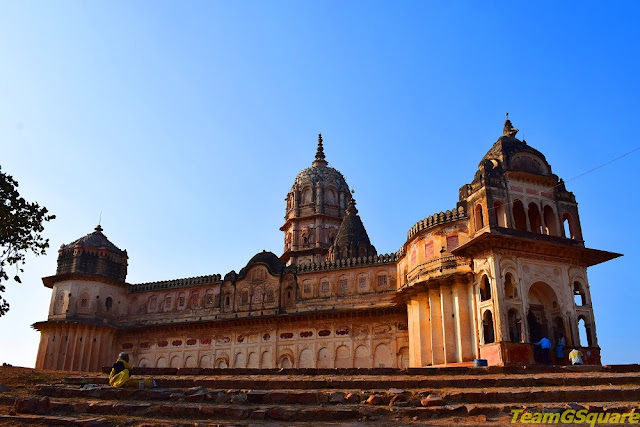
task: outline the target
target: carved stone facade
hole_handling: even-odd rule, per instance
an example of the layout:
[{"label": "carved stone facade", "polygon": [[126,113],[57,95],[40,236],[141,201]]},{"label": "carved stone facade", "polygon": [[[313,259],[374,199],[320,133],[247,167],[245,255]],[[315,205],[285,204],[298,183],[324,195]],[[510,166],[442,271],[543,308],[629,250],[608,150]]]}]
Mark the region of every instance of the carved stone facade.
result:
[{"label": "carved stone facade", "polygon": [[42,333],[36,368],[91,372],[111,363],[118,351],[129,351],[134,366],[157,367],[244,368],[400,368],[467,363],[481,357],[496,365],[518,365],[536,362],[533,343],[545,335],[556,343],[563,334],[569,346],[582,346],[588,363],[599,363],[599,350],[586,268],[620,255],[584,247],[576,200],[555,174],[543,155],[515,137],[517,131],[507,119],[503,134],[483,158],[472,182],[460,188],[460,200],[454,209],[429,216],[410,228],[406,241],[396,253],[379,255],[367,235],[343,176],[327,164],[321,135],[313,165],[299,173],[286,199],[283,254],[279,257],[271,252],[259,252],[238,272],[139,284],[126,283],[127,254],[108,241],[99,225],[93,233],[60,248],[57,274],[42,280],[53,291],[48,320],[33,325]]}]

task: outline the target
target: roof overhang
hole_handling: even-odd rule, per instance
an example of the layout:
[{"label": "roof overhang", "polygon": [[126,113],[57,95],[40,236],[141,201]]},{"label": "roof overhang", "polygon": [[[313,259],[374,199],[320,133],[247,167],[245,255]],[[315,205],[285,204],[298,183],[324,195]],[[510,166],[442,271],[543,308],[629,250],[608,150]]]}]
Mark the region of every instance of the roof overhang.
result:
[{"label": "roof overhang", "polygon": [[112,279],[104,276],[96,275],[92,275],[77,273],[64,273],[51,276],[43,277],[42,280],[45,287],[52,288],[57,283],[62,281],[71,280],[77,280],[96,281],[112,285],[116,285],[124,287],[128,287],[132,285],[125,282]]},{"label": "roof overhang", "polygon": [[520,252],[524,255],[531,254],[555,258],[588,267],[602,263],[622,256],[622,254],[583,247],[582,242],[558,237],[526,233],[508,229],[500,229],[499,233],[494,231],[483,233],[459,246],[451,251],[454,255],[472,258],[487,251],[504,250],[515,252]]}]

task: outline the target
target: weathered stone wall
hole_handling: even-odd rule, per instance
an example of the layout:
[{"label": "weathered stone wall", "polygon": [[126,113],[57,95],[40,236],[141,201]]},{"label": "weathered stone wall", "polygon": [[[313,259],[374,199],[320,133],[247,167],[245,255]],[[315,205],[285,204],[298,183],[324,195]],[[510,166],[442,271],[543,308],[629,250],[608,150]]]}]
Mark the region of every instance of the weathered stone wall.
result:
[{"label": "weathered stone wall", "polygon": [[225,322],[221,325],[210,325],[189,330],[168,327],[161,331],[143,331],[132,334],[122,334],[118,339],[118,348],[130,352],[134,366],[160,367],[275,368],[286,367],[309,368],[360,367],[364,368],[379,367],[408,367],[408,355],[407,319],[403,313],[380,315],[373,312],[361,316],[349,315],[315,317],[307,316],[299,320],[271,319],[251,324]]}]

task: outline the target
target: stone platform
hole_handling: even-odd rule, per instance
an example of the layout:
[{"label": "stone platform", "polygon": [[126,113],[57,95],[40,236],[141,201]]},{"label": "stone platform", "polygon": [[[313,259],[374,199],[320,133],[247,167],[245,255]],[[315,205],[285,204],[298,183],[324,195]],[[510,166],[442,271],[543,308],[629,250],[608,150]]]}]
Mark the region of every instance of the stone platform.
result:
[{"label": "stone platform", "polygon": [[[204,426],[295,425],[445,425],[510,424],[512,409],[524,409],[531,412],[556,412],[568,409],[587,409],[600,412],[615,411],[621,412],[640,411],[640,365],[617,365],[613,366],[552,367],[427,368],[406,370],[284,370],[267,372],[254,370],[139,370],[139,378],[154,377],[159,387],[145,390],[109,388],[105,374],[67,374],[59,372],[44,383],[0,386],[0,403],[4,409],[0,414],[0,425],[87,425],[94,426],[137,425],[200,425]],[[0,385],[4,378],[0,369]]]}]

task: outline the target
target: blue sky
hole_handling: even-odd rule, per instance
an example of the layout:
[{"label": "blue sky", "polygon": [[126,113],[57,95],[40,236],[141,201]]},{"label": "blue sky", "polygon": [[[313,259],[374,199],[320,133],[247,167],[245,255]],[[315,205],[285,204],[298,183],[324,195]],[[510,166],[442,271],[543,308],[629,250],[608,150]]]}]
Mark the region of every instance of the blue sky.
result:
[{"label": "blue sky", "polygon": [[588,270],[604,363],[637,363],[640,352],[636,315],[640,292],[634,268],[639,256],[636,213],[640,208],[635,192],[640,151],[574,181],[569,179],[640,146],[634,126],[640,113],[638,3],[488,2],[320,2],[0,2],[0,166],[19,181],[21,194],[48,207],[58,218],[45,228],[52,245],[47,256],[29,259],[22,285],[8,283],[6,295],[12,310],[0,320],[0,361],[25,366],[34,365],[39,336],[29,325],[46,318],[50,294],[39,278],[54,274],[58,247],[92,231],[101,215],[106,236],[129,253],[129,283],[238,271],[253,254],[264,249],[282,254],[284,199],[298,171],[311,164],[319,131],[323,134],[327,160],[345,175],[355,194],[361,216],[375,247],[382,253],[398,251],[412,224],[429,215],[455,206],[460,186],[471,181],[481,158],[501,134],[505,111],[530,145],[542,152],[578,199],[584,236],[588,247],[624,253],[624,257]]}]

